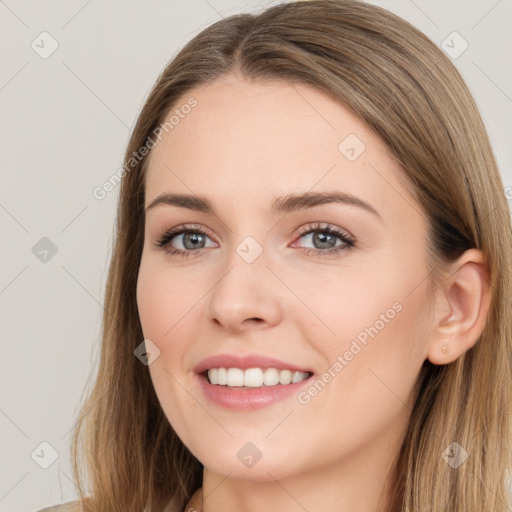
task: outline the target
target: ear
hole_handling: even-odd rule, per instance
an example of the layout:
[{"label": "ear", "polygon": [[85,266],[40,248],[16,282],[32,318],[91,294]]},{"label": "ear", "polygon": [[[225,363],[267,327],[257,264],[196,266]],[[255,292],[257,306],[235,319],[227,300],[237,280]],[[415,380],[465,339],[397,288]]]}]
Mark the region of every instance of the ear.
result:
[{"label": "ear", "polygon": [[427,347],[427,359],[434,364],[441,365],[451,363],[475,345],[484,328],[491,300],[490,275],[485,256],[482,251],[475,249],[469,249],[453,265],[451,271],[443,284],[441,293],[436,298],[436,314],[433,318],[432,332]]}]

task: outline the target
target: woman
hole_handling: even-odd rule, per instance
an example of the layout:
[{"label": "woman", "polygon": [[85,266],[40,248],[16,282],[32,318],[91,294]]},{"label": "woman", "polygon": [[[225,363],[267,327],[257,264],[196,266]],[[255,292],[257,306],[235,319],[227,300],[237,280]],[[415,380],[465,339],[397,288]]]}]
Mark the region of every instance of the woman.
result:
[{"label": "woman", "polygon": [[[194,37],[163,71],[142,109],[127,149],[119,203],[116,240],[108,278],[101,362],[94,389],[83,408],[74,435],[73,458],[83,511],[349,510],[353,511],[507,511],[507,482],[510,459],[512,239],[509,211],[498,169],[478,109],[457,70],[435,45],[411,25],[383,9],[357,1],[315,0],[275,6],[258,15],[236,15],[216,23]],[[92,495],[86,499],[79,461],[84,460]],[[61,510],[78,509],[78,501],[62,506]]]}]

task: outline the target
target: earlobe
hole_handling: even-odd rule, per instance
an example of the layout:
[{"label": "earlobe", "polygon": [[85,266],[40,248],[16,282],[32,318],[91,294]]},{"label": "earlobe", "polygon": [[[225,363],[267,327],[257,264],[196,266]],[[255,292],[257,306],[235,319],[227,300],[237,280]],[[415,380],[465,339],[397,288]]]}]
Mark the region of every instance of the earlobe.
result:
[{"label": "earlobe", "polygon": [[427,357],[430,362],[437,365],[447,364],[453,362],[476,344],[484,328],[491,299],[489,272],[484,254],[476,249],[469,249],[454,263],[453,270],[446,279],[443,289],[442,300],[448,303],[450,314],[437,315],[434,319],[434,331],[429,343]]}]

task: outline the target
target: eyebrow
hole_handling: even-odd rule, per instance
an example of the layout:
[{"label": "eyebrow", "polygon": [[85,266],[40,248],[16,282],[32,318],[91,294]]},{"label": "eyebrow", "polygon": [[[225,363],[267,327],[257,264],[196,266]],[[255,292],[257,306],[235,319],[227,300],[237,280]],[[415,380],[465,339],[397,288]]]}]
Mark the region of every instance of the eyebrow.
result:
[{"label": "eyebrow", "polygon": [[[336,191],[334,192],[311,192],[282,196],[275,199],[272,204],[271,211],[276,214],[281,213],[289,213],[295,211],[311,208],[321,205],[331,203],[339,203],[358,207],[367,211],[378,217],[382,222],[382,218],[375,208],[365,201],[353,195],[343,192]],[[211,203],[207,198],[200,196],[188,194],[183,194],[163,193],[156,198],[146,207],[146,211],[154,208],[159,205],[168,205],[180,207],[208,214],[216,214],[215,210]]]}]

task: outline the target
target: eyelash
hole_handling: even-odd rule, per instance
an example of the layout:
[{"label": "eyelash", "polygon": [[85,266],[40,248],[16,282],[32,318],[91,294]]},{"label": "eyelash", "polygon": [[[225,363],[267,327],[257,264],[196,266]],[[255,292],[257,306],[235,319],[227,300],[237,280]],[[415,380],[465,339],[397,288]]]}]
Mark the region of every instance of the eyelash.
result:
[{"label": "eyelash", "polygon": [[[313,232],[325,233],[339,238],[345,245],[338,246],[328,249],[301,248],[302,251],[307,254],[315,253],[319,257],[336,254],[349,250],[356,246],[353,239],[348,237],[346,233],[329,224],[322,225],[313,223],[305,226],[298,231],[299,239],[304,236]],[[183,250],[167,247],[176,236],[188,233],[197,233],[207,237],[211,238],[206,231],[199,226],[193,225],[180,225],[164,233],[155,241],[154,245],[158,248],[162,249],[172,256],[176,256],[189,257],[201,251],[203,249],[189,250]]]}]

